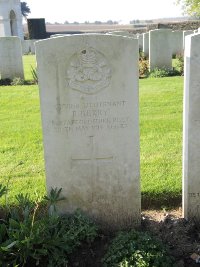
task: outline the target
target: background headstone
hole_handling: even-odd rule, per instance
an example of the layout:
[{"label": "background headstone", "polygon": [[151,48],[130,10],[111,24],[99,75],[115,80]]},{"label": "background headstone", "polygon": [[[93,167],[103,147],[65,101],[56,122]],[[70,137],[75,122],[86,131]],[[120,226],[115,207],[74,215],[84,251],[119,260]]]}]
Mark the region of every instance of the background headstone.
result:
[{"label": "background headstone", "polygon": [[171,42],[171,34],[172,34],[171,30],[165,29],[158,29],[156,30],[151,30],[149,33],[149,64],[150,70],[152,70],[156,68],[163,69],[172,69],[172,61]]},{"label": "background headstone", "polygon": [[36,40],[23,40],[22,43],[22,50],[23,54],[29,54],[29,53],[34,55],[35,53],[35,44]]},{"label": "background headstone", "polygon": [[186,37],[185,46],[185,63],[184,86],[184,116],[183,121],[184,125],[183,134],[183,216],[188,219],[194,219],[200,222],[200,77],[199,73],[200,67],[200,34],[195,34]]},{"label": "background headstone", "polygon": [[171,38],[172,56],[173,55],[178,55],[183,54],[183,31],[172,31]]},{"label": "background headstone", "polygon": [[79,207],[88,215],[100,223],[102,228],[109,230],[125,229],[140,224],[140,202],[139,161],[138,91],[138,41],[131,38],[112,35],[89,34],[62,37],[36,42],[36,53],[40,92],[44,143],[47,183],[48,191],[52,187],[62,188],[66,199],[59,207],[61,213],[72,212]]},{"label": "background headstone", "polygon": [[21,77],[19,78],[24,79],[24,74],[22,57],[22,53],[21,40],[17,37],[0,37],[0,73],[1,79],[5,79],[7,78],[12,79],[16,77]]},{"label": "background headstone", "polygon": [[120,35],[120,36],[129,37],[136,38],[137,40],[137,36],[134,34],[127,31],[112,31],[110,32],[105,33],[107,34]]},{"label": "background headstone", "polygon": [[143,33],[143,49],[144,55],[148,57],[149,55],[149,33]]},{"label": "background headstone", "polygon": [[139,48],[142,52],[143,48],[143,34],[137,34],[137,38],[139,43]]},{"label": "background headstone", "polygon": [[194,31],[192,30],[185,30],[187,31],[183,31],[183,50],[185,47],[185,37],[188,35],[190,35],[194,33]]}]

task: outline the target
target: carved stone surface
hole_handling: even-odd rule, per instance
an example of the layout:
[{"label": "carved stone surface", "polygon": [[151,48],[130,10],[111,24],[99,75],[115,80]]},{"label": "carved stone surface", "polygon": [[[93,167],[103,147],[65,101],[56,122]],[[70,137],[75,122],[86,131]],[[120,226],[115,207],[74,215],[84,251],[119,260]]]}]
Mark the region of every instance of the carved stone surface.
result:
[{"label": "carved stone surface", "polygon": [[93,94],[109,86],[111,77],[111,70],[107,61],[104,55],[94,49],[95,48],[87,47],[71,57],[69,65],[67,72],[68,83],[69,87],[75,90],[85,93],[89,94]]},{"label": "carved stone surface", "polygon": [[36,42],[36,51],[41,103],[43,134],[47,182],[47,189],[56,188],[62,188],[62,192],[66,200],[60,203],[58,207],[61,213],[74,212],[78,207],[98,223],[104,229],[112,231],[126,229],[140,224],[141,213],[140,208],[139,148],[138,85],[138,41],[127,37],[97,34],[67,36]]},{"label": "carved stone surface", "polygon": [[183,215],[185,218],[195,220],[196,222],[200,222],[200,77],[199,73],[200,65],[200,55],[199,51],[200,43],[200,34],[194,34],[186,36],[185,41],[185,55],[184,62],[185,60],[184,87],[184,107],[183,130],[183,197]]}]

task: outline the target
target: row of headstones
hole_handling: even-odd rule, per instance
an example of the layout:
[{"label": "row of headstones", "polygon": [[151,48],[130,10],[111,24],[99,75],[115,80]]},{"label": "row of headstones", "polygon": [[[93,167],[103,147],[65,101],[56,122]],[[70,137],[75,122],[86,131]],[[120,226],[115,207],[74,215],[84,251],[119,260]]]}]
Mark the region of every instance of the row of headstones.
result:
[{"label": "row of headstones", "polygon": [[180,56],[184,54],[185,38],[186,36],[191,34],[198,33],[198,30],[174,31],[167,29],[155,29],[157,30],[152,30],[147,33],[139,34],[134,34],[127,31],[116,31],[106,33],[108,34],[112,34],[124,36],[133,38],[138,39],[139,45],[139,51],[143,51],[144,55],[149,59],[149,69],[152,70],[156,68],[163,69],[172,69],[172,57],[178,55]]},{"label": "row of headstones", "polygon": [[183,55],[184,51],[185,41],[186,36],[191,34],[198,33],[198,30],[177,31],[173,31],[169,29],[155,29],[157,30],[152,30],[147,33],[139,34],[133,34],[126,31],[118,31],[110,32],[110,34],[120,35],[134,38],[138,39],[139,44],[139,48],[149,60],[149,66],[150,70],[157,68],[161,68],[172,69],[172,56],[177,55]]},{"label": "row of headstones", "polygon": [[[154,30],[147,33],[135,35],[129,33],[125,31],[117,31],[109,33],[108,34],[122,35],[132,37],[138,39],[140,49],[143,49],[144,54],[149,57],[149,62],[150,70],[156,68],[172,68],[172,54],[183,54],[185,36],[194,33],[194,31],[182,31],[160,30]],[[9,37],[14,39],[4,39],[8,37],[5,37],[1,37],[3,50],[1,48],[3,59],[5,58],[6,63],[2,59],[1,66],[2,64],[6,67],[1,68],[1,78],[8,78],[19,77],[23,78],[24,76],[23,72],[22,59],[16,60],[17,64],[14,63],[15,59],[15,55],[10,55],[11,61],[8,60],[8,54],[12,54],[12,50],[9,49],[12,45],[14,54],[18,50],[18,55],[22,49],[22,54],[35,54],[35,40],[21,40],[21,44],[22,48],[18,48],[20,47],[19,40],[17,41],[16,37]],[[51,36],[52,38],[62,36],[62,35],[57,34]],[[8,47],[6,44],[8,41]],[[14,40],[11,45],[12,40]]]},{"label": "row of headstones", "polygon": [[[163,40],[165,40],[165,36],[170,44],[170,46],[171,54],[174,55],[183,53],[185,41],[185,37],[188,35],[193,34],[198,32],[198,30],[187,30],[183,31],[179,30],[173,31],[169,29],[159,29],[155,30],[152,30],[146,33],[144,33],[140,35],[141,41],[141,50],[144,52],[145,56],[149,56],[149,47],[151,46],[151,42],[153,42],[152,45],[156,42],[162,40],[161,45],[163,45]],[[158,38],[160,38],[159,40],[155,40]]]},{"label": "row of headstones", "polygon": [[159,30],[153,30],[147,33],[144,33],[142,37],[143,37],[143,48],[142,48],[145,56],[149,57],[149,66],[150,70],[154,69],[155,68],[163,68],[172,69],[172,56],[177,55],[183,55],[185,46],[185,37],[188,35],[195,34],[193,33],[198,33],[198,30],[192,31],[193,30],[183,31],[174,31],[166,29],[161,29]]},{"label": "row of headstones", "polygon": [[[141,210],[139,147],[138,84],[138,41],[132,38],[114,35],[89,34],[54,38],[36,42],[36,53],[40,92],[43,132],[47,187],[49,191],[52,187],[62,188],[62,195],[67,198],[58,205],[61,213],[72,212],[78,208],[82,209],[87,214],[101,224],[102,228],[109,230],[124,229],[140,224]],[[200,67],[200,33],[186,37],[185,54],[185,76],[184,117],[183,204],[184,217],[188,219],[194,218],[200,220],[200,77],[199,73]]]}]

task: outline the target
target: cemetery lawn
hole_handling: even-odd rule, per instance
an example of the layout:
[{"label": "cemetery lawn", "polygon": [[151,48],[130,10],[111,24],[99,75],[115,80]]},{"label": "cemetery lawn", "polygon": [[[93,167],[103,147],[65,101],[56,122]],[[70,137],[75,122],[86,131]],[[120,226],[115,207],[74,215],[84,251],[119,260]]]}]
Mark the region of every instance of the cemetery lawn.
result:
[{"label": "cemetery lawn", "polygon": [[[9,182],[9,189],[8,199],[9,203],[15,203],[16,201],[14,195],[21,193],[25,194],[29,193],[32,199],[36,199],[36,194],[43,196],[45,192],[44,167],[42,139],[39,102],[39,93],[37,84],[30,86],[4,86],[0,87],[0,98],[1,100],[0,119],[1,124],[0,131],[0,183],[7,185]],[[4,202],[0,204],[5,204],[4,199],[0,198]]]},{"label": "cemetery lawn", "polygon": [[32,80],[33,78],[31,70],[31,67],[35,69],[36,65],[36,59],[35,55],[24,55],[23,58],[23,63],[25,76],[25,80]]},{"label": "cemetery lawn", "polygon": [[[179,205],[181,201],[182,135],[182,111],[183,77],[169,77],[171,78],[144,79],[140,80],[140,114],[141,178],[142,198],[143,208],[149,208],[156,204],[159,207],[166,206]],[[43,154],[42,136],[39,101],[39,91],[37,85],[24,86],[0,86],[0,93],[1,102],[0,115],[1,124],[0,131],[0,182],[5,185],[9,184],[9,189],[8,200],[10,204],[16,204],[15,195],[21,193],[30,195],[32,199],[36,199],[37,195],[42,196],[45,194],[45,178]],[[35,56],[25,56],[24,61],[25,75],[26,79],[32,79],[30,65],[35,66]],[[6,204],[4,198],[1,203],[2,205]]]},{"label": "cemetery lawn", "polygon": [[182,155],[182,120],[183,98],[183,77],[169,77],[165,78],[152,78],[140,80],[140,126],[141,168],[141,178],[142,198],[143,208],[146,208],[154,206],[163,207],[172,206],[181,204],[181,199]]}]

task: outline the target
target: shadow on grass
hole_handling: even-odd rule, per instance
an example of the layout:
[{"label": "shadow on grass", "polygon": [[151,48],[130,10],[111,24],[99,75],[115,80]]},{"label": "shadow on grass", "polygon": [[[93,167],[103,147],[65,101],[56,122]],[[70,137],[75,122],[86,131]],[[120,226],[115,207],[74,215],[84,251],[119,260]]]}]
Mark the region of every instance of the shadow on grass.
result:
[{"label": "shadow on grass", "polygon": [[177,208],[181,206],[182,204],[182,193],[180,192],[179,194],[170,192],[155,193],[155,192],[146,192],[142,193],[142,199],[141,203],[142,209],[153,209],[172,208]]}]

